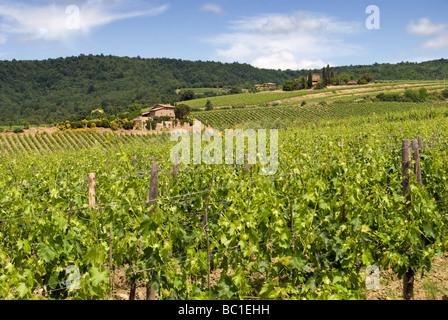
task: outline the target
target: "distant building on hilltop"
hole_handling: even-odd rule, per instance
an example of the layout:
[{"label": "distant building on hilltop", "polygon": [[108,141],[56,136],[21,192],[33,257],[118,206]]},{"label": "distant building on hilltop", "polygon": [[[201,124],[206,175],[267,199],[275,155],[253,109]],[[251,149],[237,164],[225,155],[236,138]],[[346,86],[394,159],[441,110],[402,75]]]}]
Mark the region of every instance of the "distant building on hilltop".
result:
[{"label": "distant building on hilltop", "polygon": [[166,117],[175,118],[175,114],[174,111],[175,107],[171,105],[158,104],[153,108],[149,111],[141,114],[142,115],[138,117],[134,119],[133,118],[134,125],[138,125],[136,124],[139,123],[142,129],[145,125],[147,120],[151,120],[155,117],[165,116]]},{"label": "distant building on hilltop", "polygon": [[157,116],[159,117],[162,116],[168,116],[173,118],[176,116],[175,115],[174,111],[175,107],[171,105],[158,104],[158,105],[153,108],[148,112],[142,114],[142,116],[145,116],[153,118]]},{"label": "distant building on hilltop", "polygon": [[[321,80],[321,78],[319,74],[312,74],[312,81],[313,85],[317,83]],[[307,79],[308,81],[308,77],[307,75]]]}]

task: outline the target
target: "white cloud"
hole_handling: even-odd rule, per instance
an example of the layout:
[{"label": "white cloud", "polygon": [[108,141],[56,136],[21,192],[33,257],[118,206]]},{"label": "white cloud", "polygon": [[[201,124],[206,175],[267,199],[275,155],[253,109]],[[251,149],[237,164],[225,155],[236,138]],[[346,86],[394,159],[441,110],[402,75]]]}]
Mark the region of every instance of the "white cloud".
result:
[{"label": "white cloud", "polygon": [[421,45],[423,48],[430,49],[434,49],[439,50],[444,49],[448,49],[448,32],[444,32],[446,33],[442,34],[435,38],[429,40],[425,42]]},{"label": "white cloud", "polygon": [[225,12],[224,11],[219,5],[212,3],[206,3],[201,6],[200,10],[204,11],[211,12],[221,15]]},{"label": "white cloud", "polygon": [[[38,40],[67,42],[74,36],[81,34],[87,35],[95,28],[101,26],[106,25],[118,20],[141,16],[148,16],[161,14],[167,9],[166,5],[155,7],[136,1],[114,0],[102,0],[62,1],[56,3],[40,5],[35,5],[20,3],[7,2],[0,5],[0,40],[12,37],[17,37],[22,41],[34,41]],[[75,4],[79,10],[79,28],[73,29],[68,28],[66,23],[70,15],[66,13],[66,9],[71,4]]]},{"label": "white cloud", "polygon": [[420,18],[417,22],[411,21],[406,28],[407,32],[413,35],[423,37],[430,37],[432,38],[420,44],[420,48],[427,49],[433,49],[437,50],[444,49],[448,49],[448,24],[441,24],[433,23],[430,19],[426,18]]},{"label": "white cloud", "polygon": [[221,34],[209,40],[217,46],[215,57],[218,61],[229,62],[237,61],[249,63],[257,67],[275,69],[300,69],[319,68],[331,64],[328,60],[338,56],[345,56],[353,54],[358,50],[357,46],[340,39],[340,35],[351,34],[362,28],[361,24],[339,21],[335,18],[320,14],[300,11],[290,14],[273,14],[248,18],[232,22],[230,28],[233,32]]},{"label": "white cloud", "polygon": [[436,35],[442,31],[446,29],[447,26],[443,24],[436,24],[430,21],[429,19],[425,18],[421,18],[415,23],[413,20],[406,28],[406,30],[411,34],[418,36],[432,36]]}]

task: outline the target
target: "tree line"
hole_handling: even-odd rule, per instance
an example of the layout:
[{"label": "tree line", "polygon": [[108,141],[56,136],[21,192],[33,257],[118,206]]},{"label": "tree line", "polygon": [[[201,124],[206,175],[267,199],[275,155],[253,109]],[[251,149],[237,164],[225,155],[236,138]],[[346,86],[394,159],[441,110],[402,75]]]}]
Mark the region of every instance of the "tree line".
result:
[{"label": "tree line", "polygon": [[[92,110],[100,108],[109,116],[119,117],[128,112],[128,107],[137,103],[146,109],[160,103],[172,103],[189,100],[176,93],[176,89],[189,88],[230,88],[228,94],[241,92],[241,88],[251,88],[254,84],[268,82],[283,83],[287,80],[305,77],[310,73],[322,72],[319,70],[273,70],[256,68],[248,64],[205,61],[190,61],[163,58],[157,59],[148,59],[99,55],[82,55],[71,57],[43,60],[7,61],[0,61],[0,125],[21,125],[25,123],[32,125],[46,125],[68,120],[72,121],[89,120]],[[448,76],[448,60],[443,59],[424,63],[376,64],[369,66],[349,66],[332,68],[334,76],[331,81],[345,81],[348,74],[358,79],[365,73],[370,73],[375,79],[388,80],[408,79],[413,80],[425,80],[442,79]]]}]

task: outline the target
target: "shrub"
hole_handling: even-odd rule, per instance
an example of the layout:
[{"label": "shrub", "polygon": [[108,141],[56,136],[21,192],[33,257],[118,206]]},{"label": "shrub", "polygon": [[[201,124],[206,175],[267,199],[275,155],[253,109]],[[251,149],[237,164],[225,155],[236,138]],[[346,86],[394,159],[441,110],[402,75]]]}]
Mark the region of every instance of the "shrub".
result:
[{"label": "shrub", "polygon": [[295,89],[295,85],[293,81],[291,80],[286,80],[283,86],[283,91],[293,91]]},{"label": "shrub", "polygon": [[116,120],[112,121],[110,124],[110,128],[115,131],[116,129],[117,131],[119,124],[118,126],[118,121]]},{"label": "shrub", "polygon": [[133,122],[125,119],[121,121],[123,129],[127,130],[131,130],[135,127],[134,126]]},{"label": "shrub", "polygon": [[25,131],[21,128],[16,128],[12,131],[15,133],[22,133]]},{"label": "shrub", "polygon": [[442,94],[442,97],[446,99],[448,99],[448,89],[444,89],[441,94]]},{"label": "shrub", "polygon": [[388,102],[395,101],[399,102],[404,101],[403,97],[398,93],[381,93],[375,97],[378,99],[376,100]]},{"label": "shrub", "polygon": [[326,88],[326,85],[322,82],[324,81],[320,81],[314,86],[314,90],[326,89],[324,88]]},{"label": "shrub", "polygon": [[424,88],[420,88],[419,91],[407,89],[405,90],[404,97],[413,102],[423,102],[426,100],[427,96],[427,90]]},{"label": "shrub", "polygon": [[146,123],[146,129],[149,130],[155,130],[156,128],[156,126],[158,122],[154,120],[153,121],[149,120],[147,120]]},{"label": "shrub", "polygon": [[306,101],[302,101],[301,106],[305,106],[307,104]]},{"label": "shrub", "polygon": [[364,78],[362,78],[357,81],[357,82],[359,85],[363,85],[368,83],[368,81]]},{"label": "shrub", "polygon": [[205,107],[206,112],[207,111],[209,111],[213,110],[213,106],[210,100],[207,100]]}]

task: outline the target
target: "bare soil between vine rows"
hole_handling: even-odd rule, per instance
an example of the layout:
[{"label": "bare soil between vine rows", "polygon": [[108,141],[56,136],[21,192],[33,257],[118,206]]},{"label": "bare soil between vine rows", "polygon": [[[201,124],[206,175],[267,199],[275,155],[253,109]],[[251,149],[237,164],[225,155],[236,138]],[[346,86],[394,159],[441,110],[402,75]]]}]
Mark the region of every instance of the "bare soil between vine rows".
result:
[{"label": "bare soil between vine rows", "polygon": [[[416,273],[414,283],[414,300],[448,300],[448,252],[444,256],[435,258],[433,262],[431,273],[424,273],[423,278],[421,277],[421,273]],[[366,300],[402,300],[402,280],[397,277],[391,270],[380,271],[380,289],[374,290],[366,290]],[[130,284],[126,279],[124,271],[118,269],[114,275],[114,289],[113,300],[128,300],[129,296]],[[136,300],[144,300],[146,296],[146,284],[143,280],[137,283],[136,296]],[[213,270],[211,276],[211,283],[216,284],[219,280],[221,270]]]}]

